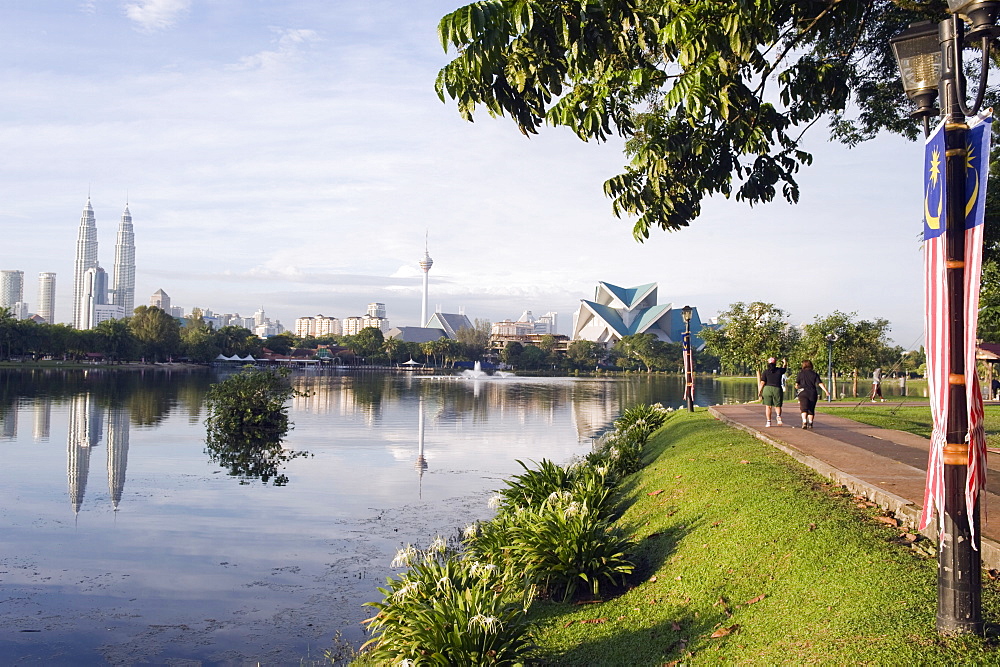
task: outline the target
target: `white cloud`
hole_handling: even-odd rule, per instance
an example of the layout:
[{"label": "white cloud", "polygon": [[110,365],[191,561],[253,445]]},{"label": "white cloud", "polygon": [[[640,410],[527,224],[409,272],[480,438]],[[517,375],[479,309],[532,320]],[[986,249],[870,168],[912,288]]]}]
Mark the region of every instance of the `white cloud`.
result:
[{"label": "white cloud", "polygon": [[135,22],[141,30],[149,32],[171,28],[183,14],[187,12],[191,4],[191,0],[140,0],[136,2],[128,3],[124,6],[126,17]]},{"label": "white cloud", "polygon": [[272,27],[271,30],[278,36],[273,40],[276,45],[275,49],[262,51],[253,55],[242,58],[232,69],[242,70],[255,69],[269,70],[286,63],[297,61],[308,46],[320,40],[318,33],[314,30],[304,29],[293,29]]}]

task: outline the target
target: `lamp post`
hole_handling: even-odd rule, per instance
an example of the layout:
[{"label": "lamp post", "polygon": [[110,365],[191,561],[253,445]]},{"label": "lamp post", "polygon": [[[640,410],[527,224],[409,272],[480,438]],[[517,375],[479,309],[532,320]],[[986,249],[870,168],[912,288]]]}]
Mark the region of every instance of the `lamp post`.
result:
[{"label": "lamp post", "polygon": [[[951,17],[936,25],[929,22],[914,25],[891,40],[907,94],[918,106],[911,116],[923,119],[925,135],[929,134],[929,118],[939,112],[934,106],[935,97],[940,97],[940,114],[945,122],[945,220],[947,283],[946,293],[950,314],[946,327],[950,343],[947,355],[948,398],[949,403],[943,459],[945,496],[942,512],[944,526],[939,547],[937,630],[943,634],[982,634],[981,591],[981,554],[979,550],[979,505],[967,510],[964,494],[968,474],[969,446],[968,408],[965,383],[965,309],[963,289],[965,266],[965,207],[968,117],[978,113],[987,84],[991,41],[1000,34],[996,24],[1000,3],[993,0],[947,0]],[[963,51],[967,40],[980,40],[982,59],[978,89],[972,107],[965,105],[966,82],[963,72]]]},{"label": "lamp post", "polygon": [[687,305],[681,309],[682,317],[685,323],[685,332],[683,338],[683,348],[685,372],[685,396],[687,403],[688,412],[694,412],[694,371],[693,352],[690,337],[690,324],[693,313],[693,308]]},{"label": "lamp post", "polygon": [[835,392],[836,394],[835,387],[833,383],[832,356],[833,344],[838,340],[839,336],[835,333],[830,333],[825,338],[827,342],[828,350],[828,402],[832,402]]}]

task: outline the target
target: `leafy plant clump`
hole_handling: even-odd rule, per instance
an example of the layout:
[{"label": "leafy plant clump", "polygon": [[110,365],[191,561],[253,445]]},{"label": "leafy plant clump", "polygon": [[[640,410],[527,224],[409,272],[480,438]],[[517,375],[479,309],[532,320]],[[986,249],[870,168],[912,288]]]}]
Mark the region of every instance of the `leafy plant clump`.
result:
[{"label": "leafy plant clump", "polygon": [[505,482],[490,503],[498,512],[492,520],[467,527],[460,550],[452,552],[440,538],[425,552],[408,547],[399,553],[392,565],[410,567],[397,578],[389,578],[382,603],[367,603],[379,612],[366,623],[375,636],[365,644],[364,664],[475,664],[506,665],[523,664],[534,650],[524,616],[538,594],[569,601],[583,588],[596,598],[604,585],[622,586],[635,567],[627,554],[635,545],[612,521],[612,488],[632,468],[619,465],[627,449],[629,461],[641,461],[643,445],[654,430],[664,423],[671,411],[658,406],[640,406],[626,411],[596,451],[581,461],[565,467],[544,459],[533,469],[518,460],[524,472]]},{"label": "leafy plant clump", "polygon": [[206,397],[207,416],[206,423],[209,434],[241,435],[250,438],[282,438],[290,427],[285,403],[296,394],[287,378],[290,372],[286,369],[269,370],[248,368],[210,387]]},{"label": "leafy plant clump", "polygon": [[232,476],[240,477],[242,483],[249,483],[249,479],[260,479],[264,484],[273,479],[274,485],[280,486],[288,483],[288,477],[278,472],[282,464],[308,453],[291,451],[283,448],[282,441],[290,426],[285,403],[296,393],[287,379],[288,369],[268,370],[249,368],[212,386],[206,397],[207,416],[206,421],[206,436],[207,452],[213,461],[227,468]]},{"label": "leafy plant clump", "polygon": [[468,665],[520,665],[533,648],[525,619],[526,603],[518,604],[515,597],[506,592],[504,579],[494,566],[462,558],[447,550],[443,539],[438,538],[427,551],[421,551],[408,547],[400,551],[392,564],[410,568],[396,578],[389,578],[387,587],[378,589],[384,594],[383,602],[365,603],[379,612],[366,621],[370,630],[377,634],[361,648],[370,650],[365,659],[375,664]]}]

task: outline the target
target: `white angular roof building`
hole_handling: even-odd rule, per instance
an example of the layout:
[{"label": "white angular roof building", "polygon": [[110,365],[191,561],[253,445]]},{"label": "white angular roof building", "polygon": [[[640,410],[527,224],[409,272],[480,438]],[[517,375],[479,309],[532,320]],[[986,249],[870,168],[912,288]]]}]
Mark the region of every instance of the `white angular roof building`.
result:
[{"label": "white angular roof building", "polygon": [[[681,342],[685,327],[680,308],[674,309],[671,304],[657,304],[657,282],[629,288],[620,287],[604,282],[598,282],[593,300],[582,300],[578,311],[574,314],[572,340],[589,340],[610,346],[625,336],[645,333],[649,333],[666,342]],[[696,309],[692,309],[691,332],[696,335],[703,326]],[[696,338],[692,343],[699,349],[704,343]]]}]

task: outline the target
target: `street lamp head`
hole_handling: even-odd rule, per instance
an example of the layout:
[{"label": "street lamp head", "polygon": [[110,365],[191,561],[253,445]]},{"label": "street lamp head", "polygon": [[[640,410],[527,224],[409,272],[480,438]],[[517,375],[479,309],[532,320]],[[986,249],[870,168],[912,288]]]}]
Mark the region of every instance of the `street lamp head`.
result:
[{"label": "street lamp head", "polygon": [[966,33],[965,38],[974,40],[984,37],[997,37],[1000,33],[1000,29],[996,24],[997,18],[1000,13],[1000,2],[993,0],[948,0],[949,12],[956,14],[967,20],[970,25]]},{"label": "street lamp head", "polygon": [[839,336],[835,333],[830,333],[825,337],[827,341],[831,344],[835,342],[839,339]]},{"label": "street lamp head", "polygon": [[906,95],[918,106],[911,116],[915,118],[926,117],[938,115],[939,111],[935,106],[941,74],[941,52],[937,24],[928,21],[914,24],[890,40],[900,71]]},{"label": "street lamp head", "polygon": [[693,310],[691,306],[685,305],[681,310],[682,317],[685,323],[689,323],[692,318]]}]

